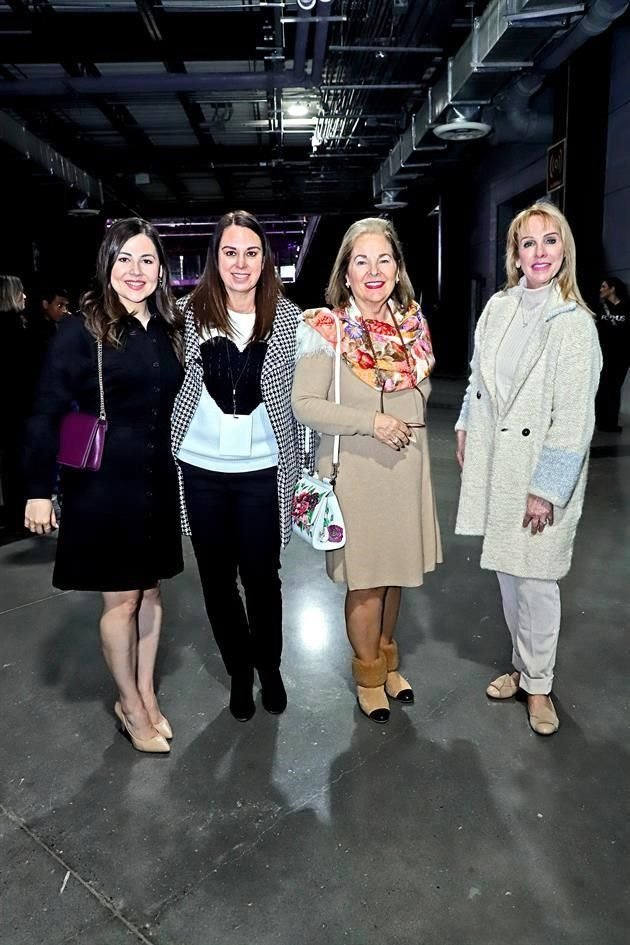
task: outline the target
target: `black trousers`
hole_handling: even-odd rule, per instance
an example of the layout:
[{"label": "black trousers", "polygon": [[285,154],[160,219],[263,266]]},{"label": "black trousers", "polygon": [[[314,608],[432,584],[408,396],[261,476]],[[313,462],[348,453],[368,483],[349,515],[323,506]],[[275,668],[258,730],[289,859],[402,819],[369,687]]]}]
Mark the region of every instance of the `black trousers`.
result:
[{"label": "black trousers", "polygon": [[[180,462],[183,474],[186,504],[208,617],[227,671],[231,676],[253,667],[264,670],[280,667],[282,646],[282,603],[280,577],[280,539],[276,468],[244,473],[223,473],[211,471]],[[245,605],[237,584],[237,575],[243,588]]]},{"label": "black trousers", "polygon": [[595,403],[596,423],[599,428],[613,428],[618,424],[621,398],[621,392],[629,366],[630,360],[627,350],[627,342],[625,337],[616,350],[610,343],[602,346],[602,350],[604,362]]}]

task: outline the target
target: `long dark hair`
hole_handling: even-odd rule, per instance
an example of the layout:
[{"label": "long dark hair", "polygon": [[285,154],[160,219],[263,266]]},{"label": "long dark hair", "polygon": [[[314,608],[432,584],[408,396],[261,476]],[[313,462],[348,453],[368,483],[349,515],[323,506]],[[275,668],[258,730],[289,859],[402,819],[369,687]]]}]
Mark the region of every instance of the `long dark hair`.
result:
[{"label": "long dark hair", "polygon": [[630,297],[625,283],[620,279],[614,276],[606,276],[601,280],[604,282],[612,289],[613,289],[619,300],[624,306],[630,305]]},{"label": "long dark hair", "polygon": [[219,220],[208,248],[206,263],[199,282],[191,295],[191,300],[197,330],[215,328],[229,337],[233,334],[228,311],[228,294],[219,272],[218,263],[219,248],[224,231],[232,225],[248,228],[260,238],[263,254],[262,271],[255,290],[255,320],[251,341],[256,342],[266,338],[272,329],[277,301],[282,291],[281,284],[276,272],[268,238],[258,220],[246,211],[239,210],[227,213]]},{"label": "long dark hair", "polygon": [[127,241],[138,235],[146,235],[155,246],[161,271],[156,290],[149,299],[151,306],[167,323],[173,346],[179,357],[181,353],[180,333],[175,324],[174,304],[170,288],[170,276],[165,252],[159,234],[152,224],[140,218],[126,218],[113,224],[106,233],[99,250],[93,287],[81,297],[80,306],[85,316],[86,326],[94,338],[116,347],[121,345],[124,320],[129,313],[122,304],[111,284],[111,272],[120,252]]}]

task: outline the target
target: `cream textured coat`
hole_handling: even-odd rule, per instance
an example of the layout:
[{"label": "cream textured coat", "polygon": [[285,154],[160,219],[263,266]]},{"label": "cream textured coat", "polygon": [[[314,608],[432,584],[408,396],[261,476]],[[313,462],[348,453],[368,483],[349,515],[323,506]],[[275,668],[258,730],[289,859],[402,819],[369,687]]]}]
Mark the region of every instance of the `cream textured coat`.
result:
[{"label": "cream textured coat", "polygon": [[[457,534],[484,536],[480,566],[526,578],[559,579],[569,571],[576,528],[581,514],[587,475],[588,451],[594,425],[594,402],[602,361],[593,317],[575,302],[564,302],[556,286],[552,288],[539,326],[525,346],[506,404],[499,410],[496,393],[496,358],[504,333],[518,309],[522,288],[518,286],[495,294],[488,303],[477,325],[469,385],[455,430],[467,430],[465,457],[456,527]],[[529,492],[547,500],[554,505],[554,524],[535,536],[521,525]]]}]

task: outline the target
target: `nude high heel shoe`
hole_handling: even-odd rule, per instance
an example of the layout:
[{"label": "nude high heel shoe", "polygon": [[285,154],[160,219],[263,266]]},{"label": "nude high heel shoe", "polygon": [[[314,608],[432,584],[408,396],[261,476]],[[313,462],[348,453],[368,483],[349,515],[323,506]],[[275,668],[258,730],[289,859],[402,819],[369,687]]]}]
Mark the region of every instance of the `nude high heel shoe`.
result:
[{"label": "nude high heel shoe", "polygon": [[133,735],[129,728],[120,703],[116,702],[114,706],[114,712],[120,722],[123,733],[127,735],[135,749],[142,752],[151,753],[170,753],[170,746],[162,734],[158,734],[149,739],[140,739]]},{"label": "nude high heel shoe", "polygon": [[159,734],[163,736],[165,739],[170,740],[173,738],[173,731],[169,722],[167,718],[162,715],[158,723],[153,726]]}]

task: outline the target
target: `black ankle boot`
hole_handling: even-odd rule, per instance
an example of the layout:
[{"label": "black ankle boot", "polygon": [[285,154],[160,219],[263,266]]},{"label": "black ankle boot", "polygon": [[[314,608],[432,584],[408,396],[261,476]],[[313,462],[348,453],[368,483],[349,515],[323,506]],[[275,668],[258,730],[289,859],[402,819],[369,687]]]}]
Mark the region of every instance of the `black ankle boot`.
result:
[{"label": "black ankle boot", "polygon": [[229,706],[231,714],[239,721],[245,722],[251,719],[255,713],[256,708],[253,696],[253,668],[249,668],[232,673],[231,678],[231,686]]},{"label": "black ankle boot", "polygon": [[271,714],[281,714],[286,709],[287,703],[287,696],[280,672],[279,668],[272,668],[270,669],[258,669],[258,673],[262,691],[262,703],[264,708]]}]

